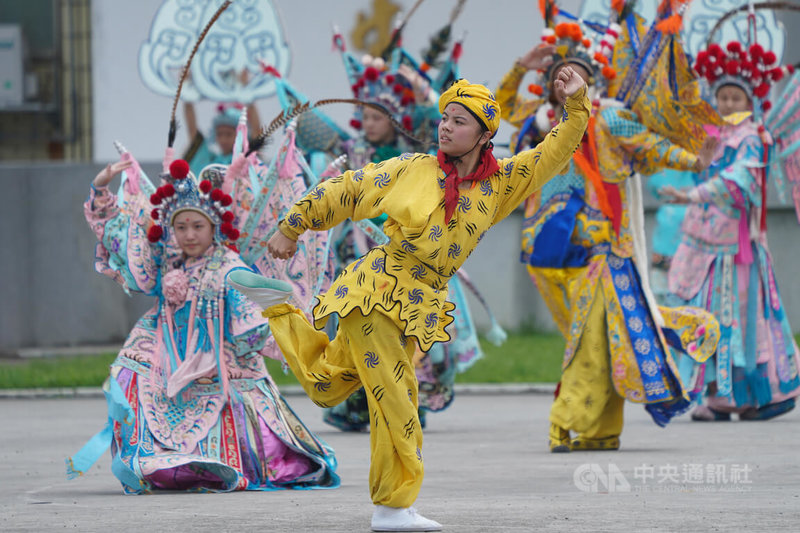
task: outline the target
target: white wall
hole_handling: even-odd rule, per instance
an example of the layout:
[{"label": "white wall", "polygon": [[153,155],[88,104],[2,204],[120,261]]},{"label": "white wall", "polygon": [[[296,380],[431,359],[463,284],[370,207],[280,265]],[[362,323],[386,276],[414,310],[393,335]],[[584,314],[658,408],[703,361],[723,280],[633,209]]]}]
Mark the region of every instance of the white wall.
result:
[{"label": "white wall", "polygon": [[[140,44],[147,39],[152,17],[161,4],[161,0],[138,0],[134,2],[104,1],[92,2],[94,119],[94,158],[97,163],[117,158],[112,141],[119,138],[140,161],[156,161],[161,159],[166,142],[171,99],[157,95],[145,87],[139,78],[137,62]],[[331,50],[332,24],[337,23],[347,40],[358,11],[371,9],[372,0],[273,0],[282,20],[292,54],[291,67],[287,78],[313,101],[324,98],[350,97],[351,93],[339,55]],[[493,89],[517,57],[539,41],[542,25],[537,2],[530,0],[469,0],[455,26],[454,36],[467,32],[461,64],[462,76],[472,81],[486,84]],[[403,43],[412,53],[418,54],[427,46],[429,37],[445,23],[454,5],[455,0],[429,0],[422,4],[408,24]],[[276,97],[258,102],[262,122],[269,122],[280,110]],[[352,110],[345,105],[325,109],[343,125],[347,125]],[[214,105],[206,103],[198,106],[200,127],[210,124]],[[507,142],[512,130],[504,125],[496,137],[499,142]],[[179,150],[188,143],[184,132],[179,132],[175,147]],[[573,0],[559,2],[564,8],[575,12],[579,2]],[[408,10],[415,0],[392,0]]]}]

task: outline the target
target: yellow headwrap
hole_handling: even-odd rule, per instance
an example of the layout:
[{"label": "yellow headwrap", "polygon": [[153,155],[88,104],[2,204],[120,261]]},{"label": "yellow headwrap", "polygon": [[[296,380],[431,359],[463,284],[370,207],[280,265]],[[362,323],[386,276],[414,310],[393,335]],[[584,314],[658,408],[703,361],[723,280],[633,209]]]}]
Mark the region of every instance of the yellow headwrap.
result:
[{"label": "yellow headwrap", "polygon": [[488,129],[493,135],[499,127],[501,111],[500,107],[491,91],[483,85],[477,84],[470,84],[466,79],[459,79],[450,86],[439,98],[439,110],[441,114],[447,105],[453,102],[461,104],[473,113]]}]

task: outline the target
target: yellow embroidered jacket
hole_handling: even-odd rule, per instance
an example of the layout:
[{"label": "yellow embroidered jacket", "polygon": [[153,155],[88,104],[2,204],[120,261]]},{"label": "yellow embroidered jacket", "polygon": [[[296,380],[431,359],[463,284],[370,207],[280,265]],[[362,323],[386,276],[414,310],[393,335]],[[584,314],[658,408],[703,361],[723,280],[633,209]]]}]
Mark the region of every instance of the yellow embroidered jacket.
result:
[{"label": "yellow embroidered jacket", "polygon": [[415,336],[421,349],[428,351],[434,342],[450,340],[445,328],[453,319],[445,313],[454,307],[445,301],[448,280],[461,266],[490,227],[508,215],[533,192],[562,170],[579,144],[587,126],[590,107],[584,88],[567,100],[563,119],[537,147],[498,161],[500,169],[496,173],[466,189],[461,189],[457,208],[449,223],[445,223],[444,194],[445,176],[435,156],[424,154],[407,154],[346,173],[321,183],[293,206],[279,226],[284,234],[294,239],[307,230],[328,230],[348,218],[356,220],[388,214],[383,230],[391,241],[374,249],[344,269],[327,292],[321,295],[313,313],[317,327],[321,327],[332,312],[344,316],[357,309],[365,316],[377,307],[394,319],[406,337]]}]

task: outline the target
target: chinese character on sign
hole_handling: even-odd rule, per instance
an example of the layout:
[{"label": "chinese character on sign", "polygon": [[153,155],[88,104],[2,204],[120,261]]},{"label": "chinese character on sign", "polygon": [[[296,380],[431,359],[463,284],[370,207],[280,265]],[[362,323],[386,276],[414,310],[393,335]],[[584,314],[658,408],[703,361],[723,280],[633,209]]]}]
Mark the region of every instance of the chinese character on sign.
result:
[{"label": "chinese character on sign", "polygon": [[726,464],[712,464],[706,464],[706,483],[713,484],[723,484],[729,482],[726,474]]},{"label": "chinese character on sign", "polygon": [[643,465],[634,468],[634,478],[638,480],[642,481],[643,485],[647,483],[647,479],[655,479],[655,470],[654,466],[641,464]]},{"label": "chinese character on sign", "polygon": [[732,464],[730,470],[730,482],[740,484],[750,484],[753,482],[749,478],[749,474],[751,470],[748,464],[741,465],[737,464]]},{"label": "chinese character on sign", "polygon": [[682,469],[683,477],[682,481],[685,483],[689,483],[698,484],[703,483],[704,479],[704,469],[702,464],[684,464]]},{"label": "chinese character on sign", "polygon": [[659,474],[658,483],[670,482],[674,483],[678,483],[678,469],[676,465],[667,464],[659,467]]}]

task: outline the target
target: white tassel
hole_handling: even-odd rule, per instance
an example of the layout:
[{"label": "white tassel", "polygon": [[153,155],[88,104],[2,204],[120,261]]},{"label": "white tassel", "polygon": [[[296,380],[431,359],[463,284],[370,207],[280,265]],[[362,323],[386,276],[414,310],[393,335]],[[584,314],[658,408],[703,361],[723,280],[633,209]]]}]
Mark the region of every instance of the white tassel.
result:
[{"label": "white tassel", "polygon": [[629,200],[634,253],[633,260],[634,266],[639,274],[642,289],[650,312],[657,326],[661,328],[665,327],[665,321],[659,310],[657,302],[651,288],[650,283],[644,223],[644,214],[641,181],[641,176],[637,173],[627,180],[626,186]]}]

